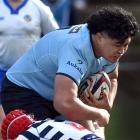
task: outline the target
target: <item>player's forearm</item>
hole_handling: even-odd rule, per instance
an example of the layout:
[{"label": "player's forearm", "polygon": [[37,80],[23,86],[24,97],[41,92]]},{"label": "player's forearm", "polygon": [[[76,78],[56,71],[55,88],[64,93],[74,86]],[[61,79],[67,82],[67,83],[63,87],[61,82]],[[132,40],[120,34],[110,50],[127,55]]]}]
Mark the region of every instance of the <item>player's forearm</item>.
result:
[{"label": "player's forearm", "polygon": [[76,98],[72,100],[68,100],[64,102],[64,99],[62,104],[61,102],[61,107],[60,104],[54,104],[56,110],[60,113],[67,117],[69,119],[74,121],[81,120],[88,120],[99,121],[100,125],[103,126],[107,124],[109,120],[109,115],[107,111],[103,109],[97,109],[99,108],[89,106],[85,104],[80,100],[77,98]]},{"label": "player's forearm", "polygon": [[112,107],[117,93],[118,83],[117,79],[113,78],[115,79],[111,79],[111,89],[109,95],[110,110]]},{"label": "player's forearm", "polygon": [[82,101],[77,98],[78,99],[69,100],[61,102],[61,104],[58,103],[54,104],[56,110],[67,117],[72,120],[90,120],[95,119],[99,116],[99,112],[97,108],[92,107],[85,105],[87,104],[82,103]]}]

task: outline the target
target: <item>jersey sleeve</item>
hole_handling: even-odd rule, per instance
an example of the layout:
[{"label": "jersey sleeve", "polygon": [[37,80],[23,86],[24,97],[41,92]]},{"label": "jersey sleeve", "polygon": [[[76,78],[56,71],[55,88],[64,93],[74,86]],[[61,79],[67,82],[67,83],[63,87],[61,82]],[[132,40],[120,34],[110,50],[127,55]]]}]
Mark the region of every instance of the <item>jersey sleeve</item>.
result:
[{"label": "jersey sleeve", "polygon": [[107,73],[112,73],[116,68],[118,64],[119,63],[114,63],[110,65],[104,67],[104,71]]},{"label": "jersey sleeve", "polygon": [[75,49],[76,48],[69,46],[71,47],[66,47],[64,51],[61,52],[58,64],[59,65],[58,69],[57,74],[61,74],[66,76],[70,78],[78,85],[85,74],[87,70],[87,66],[86,62],[82,57],[82,56],[79,51]]},{"label": "jersey sleeve", "polygon": [[44,35],[45,34],[49,32],[59,28],[59,27],[54,17],[52,12],[49,7],[44,4],[39,0],[33,0],[39,10],[40,14],[41,24],[42,31]]}]

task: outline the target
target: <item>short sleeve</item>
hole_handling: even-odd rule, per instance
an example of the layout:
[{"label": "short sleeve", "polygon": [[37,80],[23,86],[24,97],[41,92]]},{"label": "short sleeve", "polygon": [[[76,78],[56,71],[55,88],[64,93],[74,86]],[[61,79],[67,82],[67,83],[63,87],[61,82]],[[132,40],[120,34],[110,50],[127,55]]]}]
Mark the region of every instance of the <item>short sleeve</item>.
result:
[{"label": "short sleeve", "polygon": [[62,51],[59,59],[58,66],[59,64],[57,74],[62,74],[70,78],[78,85],[79,85],[81,80],[85,74],[87,70],[87,66],[86,62],[83,58],[80,52],[73,47],[71,45],[70,47],[66,47],[64,51]]},{"label": "short sleeve", "polygon": [[109,64],[111,65],[104,66],[104,70],[106,73],[110,73],[114,71],[116,68],[118,64],[119,63],[112,63],[114,64]]}]

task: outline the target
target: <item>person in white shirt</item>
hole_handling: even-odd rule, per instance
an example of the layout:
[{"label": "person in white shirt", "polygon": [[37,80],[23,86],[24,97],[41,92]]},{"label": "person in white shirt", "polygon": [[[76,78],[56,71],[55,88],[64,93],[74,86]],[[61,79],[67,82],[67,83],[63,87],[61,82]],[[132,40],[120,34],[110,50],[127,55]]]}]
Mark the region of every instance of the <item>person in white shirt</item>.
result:
[{"label": "person in white shirt", "polygon": [[[59,28],[59,27],[49,7],[44,4],[39,0],[0,0],[0,92],[1,90],[2,82],[5,76],[6,71],[11,67],[16,60],[42,36],[51,31]],[[0,123],[2,119],[4,115],[4,113],[1,104],[1,97],[0,100]]]},{"label": "person in white shirt", "polygon": [[48,7],[39,0],[0,0],[0,29],[0,82],[1,80],[0,85],[1,84],[6,71],[10,68],[15,61],[29,48],[42,36],[40,35],[44,35],[49,32],[58,28],[59,28],[57,23],[49,7]]}]

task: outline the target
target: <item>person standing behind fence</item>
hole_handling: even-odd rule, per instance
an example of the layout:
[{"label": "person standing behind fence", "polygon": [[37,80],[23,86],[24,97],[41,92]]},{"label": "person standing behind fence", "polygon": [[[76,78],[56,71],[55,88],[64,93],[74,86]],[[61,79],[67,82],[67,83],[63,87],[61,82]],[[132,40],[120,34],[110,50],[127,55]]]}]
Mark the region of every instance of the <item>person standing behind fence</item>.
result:
[{"label": "person standing behind fence", "polygon": [[[59,28],[57,23],[49,7],[44,4],[39,0],[0,0],[0,90],[1,92],[1,88],[2,82],[5,76],[6,71],[8,70],[19,57],[39,39],[41,35],[44,35],[49,32],[58,28]],[[2,119],[4,114],[3,113],[2,107],[0,104],[0,120]]]}]

